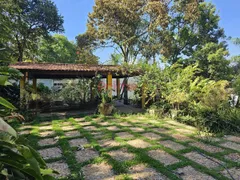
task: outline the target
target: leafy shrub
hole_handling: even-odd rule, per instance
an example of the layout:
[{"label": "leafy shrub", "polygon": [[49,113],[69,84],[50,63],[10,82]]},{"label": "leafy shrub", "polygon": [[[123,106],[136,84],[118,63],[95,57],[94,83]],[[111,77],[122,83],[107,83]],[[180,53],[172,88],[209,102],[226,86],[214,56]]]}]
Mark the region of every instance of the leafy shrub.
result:
[{"label": "leafy shrub", "polygon": [[216,110],[214,110],[210,108],[204,107],[203,106],[198,109],[198,115],[196,118],[196,124],[197,126],[200,130],[214,133],[227,132],[231,133],[236,132],[240,132],[240,110],[238,109],[233,109],[229,107]]},{"label": "leafy shrub", "polygon": [[51,90],[46,86],[42,83],[38,83],[37,88],[37,92],[42,93],[51,93]]},{"label": "leafy shrub", "polygon": [[[48,179],[55,179],[51,175],[53,172],[53,170],[47,168],[46,164],[39,154],[32,148],[26,144],[26,140],[19,137],[17,133],[4,119],[8,119],[16,109],[12,104],[2,97],[0,97],[0,179],[37,179],[41,180]],[[1,85],[11,85],[8,81],[8,77],[0,79]],[[11,73],[10,69],[8,72]],[[2,73],[1,68],[0,73]]]},{"label": "leafy shrub", "polygon": [[49,175],[54,174],[54,170],[48,169],[46,164],[39,154],[32,148],[26,144],[26,140],[18,136],[15,130],[9,125],[0,117],[0,179],[28,179],[32,178],[41,180],[48,179],[55,179]]}]

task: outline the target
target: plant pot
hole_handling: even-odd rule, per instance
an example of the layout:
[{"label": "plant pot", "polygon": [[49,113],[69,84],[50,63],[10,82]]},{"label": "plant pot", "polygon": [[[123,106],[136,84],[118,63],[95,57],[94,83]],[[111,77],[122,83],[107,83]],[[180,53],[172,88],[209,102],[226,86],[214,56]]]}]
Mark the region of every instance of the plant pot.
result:
[{"label": "plant pot", "polygon": [[112,112],[114,107],[113,104],[109,103],[104,103],[106,104],[100,104],[99,106],[99,110],[100,114],[105,115],[110,115]]}]

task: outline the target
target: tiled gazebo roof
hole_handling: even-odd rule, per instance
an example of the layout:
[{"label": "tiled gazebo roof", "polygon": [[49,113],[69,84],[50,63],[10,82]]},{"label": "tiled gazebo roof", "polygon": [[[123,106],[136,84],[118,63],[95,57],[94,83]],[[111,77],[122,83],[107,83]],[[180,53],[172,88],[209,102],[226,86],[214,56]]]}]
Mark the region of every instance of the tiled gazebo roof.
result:
[{"label": "tiled gazebo roof", "polygon": [[67,78],[88,77],[93,77],[98,74],[102,75],[102,77],[106,77],[108,73],[111,73],[113,77],[120,77],[118,78],[125,77],[136,76],[140,74],[139,71],[133,72],[127,72],[122,66],[112,65],[92,65],[78,64],[46,63],[17,63],[15,64],[11,64],[10,67],[17,69],[24,73],[24,72],[28,72],[29,73],[29,77],[42,78]]}]

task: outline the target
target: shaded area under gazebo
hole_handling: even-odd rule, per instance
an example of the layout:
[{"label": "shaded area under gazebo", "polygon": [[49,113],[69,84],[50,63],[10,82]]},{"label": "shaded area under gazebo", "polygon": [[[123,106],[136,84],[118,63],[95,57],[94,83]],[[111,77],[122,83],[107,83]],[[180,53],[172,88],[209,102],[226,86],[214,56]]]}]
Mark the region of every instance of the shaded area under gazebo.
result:
[{"label": "shaded area under gazebo", "polygon": [[[20,81],[20,100],[23,95],[23,91],[25,88],[25,84],[30,79],[32,80],[34,92],[37,92],[37,79],[71,79],[88,78],[92,78],[99,75],[103,78],[106,78],[107,85],[106,86],[106,90],[111,90],[113,86],[112,79],[116,77],[116,88],[117,96],[119,99],[121,90],[120,87],[120,78],[139,76],[141,74],[140,70],[130,71],[126,70],[124,67],[116,65],[93,65],[75,64],[41,63],[17,63],[9,66],[16,69],[17,69],[24,74]],[[143,89],[142,98],[142,108],[145,104],[145,95]],[[95,98],[93,92],[91,87],[91,98]],[[113,97],[112,96],[112,92],[110,91],[109,96]]]}]

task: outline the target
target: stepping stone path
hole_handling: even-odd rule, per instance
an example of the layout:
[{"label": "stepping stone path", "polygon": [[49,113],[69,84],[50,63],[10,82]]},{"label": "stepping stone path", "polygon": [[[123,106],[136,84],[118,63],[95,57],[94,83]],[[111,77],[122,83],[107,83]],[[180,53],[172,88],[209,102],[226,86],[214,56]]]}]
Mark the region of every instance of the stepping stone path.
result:
[{"label": "stepping stone path", "polygon": [[128,149],[118,149],[120,150],[111,151],[108,153],[111,157],[117,161],[123,162],[124,161],[132,160],[135,156],[133,153],[130,153],[126,150]]},{"label": "stepping stone path", "polygon": [[152,130],[159,133],[168,134],[170,133],[169,130],[162,128],[152,128]]},{"label": "stepping stone path", "polygon": [[132,128],[128,128],[130,129],[134,132],[142,132],[146,131],[142,128],[136,127],[130,127]]},{"label": "stepping stone path", "polygon": [[165,165],[171,165],[179,162],[180,160],[169,154],[164,151],[158,149],[156,150],[152,150],[148,152],[148,155],[154,159]]},{"label": "stepping stone path", "polygon": [[214,178],[206,174],[200,173],[202,172],[197,171],[193,168],[191,166],[187,166],[182,168],[177,169],[177,173],[181,174],[180,175],[180,178],[184,180],[214,180]]},{"label": "stepping stone path", "polygon": [[127,132],[119,132],[121,133],[116,133],[116,137],[117,136],[121,138],[131,138],[135,137],[131,134]]},{"label": "stepping stone path", "polygon": [[238,143],[240,143],[240,137],[228,135],[229,136],[227,136],[223,139],[229,140],[227,141],[232,141]]},{"label": "stepping stone path", "polygon": [[50,148],[39,150],[38,151],[43,158],[43,159],[47,160],[45,159],[49,159],[58,158],[62,156],[62,152],[60,148],[54,147],[52,148]]},{"label": "stepping stone path", "polygon": [[91,122],[80,122],[79,124],[82,126],[86,126],[91,125]]},{"label": "stepping stone path", "polygon": [[167,178],[165,176],[158,172],[154,169],[146,166],[147,165],[141,164],[137,164],[139,165],[136,165],[130,168],[129,173],[130,177],[134,179],[135,180],[167,180]]},{"label": "stepping stone path", "polygon": [[78,151],[75,153],[76,160],[80,163],[87,161],[88,161],[95,158],[99,156],[98,152],[96,150],[90,149],[86,149]]},{"label": "stepping stone path", "polygon": [[98,129],[94,126],[86,126],[82,128],[86,129],[84,130],[91,131],[97,131]]},{"label": "stepping stone path", "polygon": [[17,134],[22,135],[29,135],[31,132],[31,130],[23,130],[25,131],[21,131]]},{"label": "stepping stone path", "polygon": [[238,151],[240,151],[240,144],[239,144],[232,142],[229,141],[221,144],[220,143],[221,146],[232,149]]},{"label": "stepping stone path", "polygon": [[175,151],[177,151],[185,149],[186,147],[178,143],[174,142],[170,140],[165,140],[167,141],[160,141],[160,144]]},{"label": "stepping stone path", "polygon": [[79,139],[73,139],[69,141],[70,147],[74,147],[83,146],[87,144],[88,144],[88,142],[86,138],[83,138]]},{"label": "stepping stone path", "polygon": [[106,135],[104,133],[100,132],[92,132],[91,134],[93,135],[95,139],[100,139],[104,137]]},{"label": "stepping stone path", "polygon": [[64,131],[71,131],[77,129],[73,126],[63,126],[62,129]]},{"label": "stepping stone path", "polygon": [[172,134],[174,135],[170,135],[175,139],[176,139],[180,141],[191,141],[192,139],[186,136],[179,134]]},{"label": "stepping stone path", "polygon": [[215,158],[204,155],[202,155],[196,152],[191,152],[184,155],[184,156],[189,159],[199,164],[208,168],[215,168],[221,165],[215,162],[218,162],[222,164],[224,163],[219,160],[215,159]]},{"label": "stepping stone path", "polygon": [[87,165],[82,168],[82,172],[85,180],[115,180],[114,173],[111,166],[105,163],[100,163],[102,164],[91,164]]},{"label": "stepping stone path", "polygon": [[48,130],[52,130],[52,126],[42,126],[40,127],[39,128],[40,131]]},{"label": "stepping stone path", "polygon": [[21,130],[28,130],[26,129],[30,130],[34,127],[30,125],[25,125],[23,126],[22,126],[18,129]]},{"label": "stepping stone path", "polygon": [[105,140],[99,140],[98,142],[100,146],[105,147],[111,147],[118,146],[121,144],[117,142],[116,141],[108,139],[103,139]]},{"label": "stepping stone path", "polygon": [[[81,118],[73,119],[79,126],[74,126],[73,122],[65,121],[53,122],[56,127],[61,128],[56,131],[52,126],[52,122],[46,122],[38,124],[28,125],[21,127],[19,133],[27,135],[26,138],[38,136],[38,140],[32,144],[35,148],[39,148],[38,152],[47,162],[47,166],[61,173],[53,176],[57,179],[77,179],[84,178],[87,180],[113,180],[122,179],[130,177],[136,180],[164,180],[168,178],[174,179],[193,180],[213,180],[222,177],[231,179],[228,172],[220,164],[225,165],[236,180],[240,180],[240,170],[238,164],[240,161],[240,137],[237,135],[230,135],[222,137],[210,137],[203,133],[198,136],[195,133],[196,129],[190,126],[186,126],[180,123],[173,121],[161,121],[145,117],[139,118],[132,117],[114,118],[108,119],[107,121],[102,118],[94,118],[88,117],[88,119]],[[210,175],[200,167],[204,167],[216,172]],[[222,159],[218,158],[214,153],[219,153]],[[207,155],[201,154],[202,150],[206,151]],[[85,146],[85,148],[77,148],[75,147]],[[60,138],[60,143],[56,140]],[[206,141],[201,140],[203,137]],[[209,143],[211,140],[214,144]],[[91,137],[87,136],[91,133]],[[90,144],[93,147],[89,148]],[[107,158],[104,155],[108,154]],[[98,125],[101,125],[100,129]]]},{"label": "stepping stone path", "polygon": [[126,122],[122,122],[124,123],[120,123],[118,124],[124,127],[131,127],[132,125]]},{"label": "stepping stone path", "polygon": [[134,140],[128,141],[128,144],[136,148],[146,148],[151,146],[151,144],[148,144],[150,143],[144,141],[140,139],[136,139]]},{"label": "stepping stone path", "polygon": [[149,132],[151,133],[145,133],[141,135],[151,140],[156,140],[161,138],[161,136],[157,134],[153,133]]},{"label": "stepping stone path", "polygon": [[203,143],[199,142],[197,142],[189,144],[192,146],[195,146],[208,152],[213,153],[223,152],[224,150],[218,147],[213,146],[211,145],[207,145]]},{"label": "stepping stone path", "polygon": [[39,146],[44,146],[53,145],[57,143],[57,142],[58,141],[53,138],[44,138],[46,139],[39,140],[38,143]]},{"label": "stepping stone path", "polygon": [[59,178],[62,177],[66,177],[70,175],[70,171],[67,164],[66,163],[61,161],[56,161],[58,162],[48,163],[47,164],[48,168],[50,168],[58,172],[58,173],[60,173],[53,176]]},{"label": "stepping stone path", "polygon": [[75,137],[80,136],[80,135],[79,131],[68,131],[70,132],[65,132],[65,136],[68,137]]},{"label": "stepping stone path", "polygon": [[106,128],[110,131],[118,131],[122,129],[120,129],[116,126],[110,126]]},{"label": "stepping stone path", "polygon": [[224,156],[224,157],[229,160],[236,162],[240,162],[240,154],[238,153],[233,153],[229,154]]},{"label": "stepping stone path", "polygon": [[102,126],[107,126],[111,124],[108,122],[100,122],[102,123],[97,123]]},{"label": "stepping stone path", "polygon": [[44,132],[39,132],[39,136],[42,137],[46,137],[55,135],[55,132],[53,131],[42,131]]},{"label": "stepping stone path", "polygon": [[[231,176],[234,178],[234,180],[240,180],[240,168],[233,167],[235,168],[228,169],[229,173],[228,174],[227,170],[225,170],[221,172],[222,176],[223,174],[224,176],[230,178],[228,179],[232,179]],[[231,175],[230,177],[229,172]]]}]

